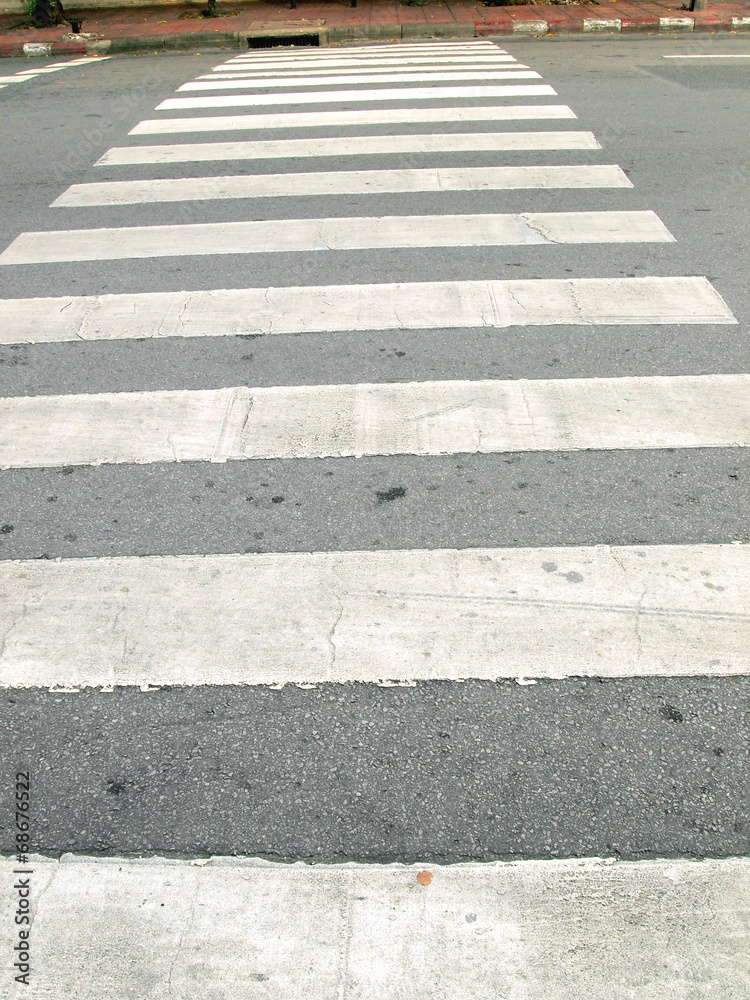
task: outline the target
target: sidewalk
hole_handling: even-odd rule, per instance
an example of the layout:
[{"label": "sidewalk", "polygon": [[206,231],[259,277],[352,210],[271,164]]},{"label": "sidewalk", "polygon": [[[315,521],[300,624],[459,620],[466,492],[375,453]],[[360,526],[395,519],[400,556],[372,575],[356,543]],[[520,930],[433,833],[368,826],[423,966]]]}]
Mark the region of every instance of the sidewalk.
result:
[{"label": "sidewalk", "polygon": [[203,3],[108,10],[87,11],[70,6],[76,17],[81,17],[87,38],[76,39],[67,26],[43,30],[17,27],[20,17],[6,14],[0,18],[0,55],[31,55],[94,54],[214,48],[232,50],[248,48],[251,39],[282,35],[313,36],[320,45],[336,45],[369,40],[394,40],[437,37],[454,38],[518,35],[533,36],[574,34],[750,31],[750,2],[717,2],[704,12],[685,11],[681,2],[637,2],[633,0],[602,0],[598,3],[536,4],[499,7],[467,2],[429,2],[420,7],[380,0],[360,0],[354,9],[345,0],[299,1],[297,10],[291,10],[288,3],[262,0],[248,4],[219,0],[220,17],[206,20],[199,14]]}]

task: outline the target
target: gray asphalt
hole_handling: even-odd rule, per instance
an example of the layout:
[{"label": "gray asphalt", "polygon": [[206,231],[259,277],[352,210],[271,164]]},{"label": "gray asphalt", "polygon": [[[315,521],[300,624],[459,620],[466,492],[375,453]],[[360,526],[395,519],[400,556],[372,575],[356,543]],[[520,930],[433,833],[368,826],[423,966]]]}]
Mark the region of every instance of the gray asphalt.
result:
[{"label": "gray asphalt", "polygon": [[46,853],[250,854],[278,860],[410,862],[618,855],[625,858],[747,854],[750,829],[750,769],[748,765],[748,718],[750,679],[652,679],[614,681],[583,679],[520,686],[513,682],[422,683],[413,688],[382,688],[372,685],[324,685],[315,690],[247,688],[173,688],[145,694],[131,689],[62,695],[43,692],[12,692],[2,698],[17,748],[13,769],[30,767],[36,793],[33,831]]},{"label": "gray asphalt", "polygon": [[[729,304],[741,325],[413,331],[0,347],[0,395],[468,378],[550,378],[750,371],[750,170],[750,73],[745,61],[664,61],[663,52],[750,52],[750,37],[698,36],[691,38],[513,41],[501,46],[541,73],[604,147],[603,152],[502,154],[502,163],[618,163],[636,185],[629,191],[552,191],[234,201],[87,209],[50,209],[48,204],[71,183],[100,179],[338,169],[343,163],[330,160],[97,168],[92,163],[112,145],[196,140],[196,136],[128,137],[127,132],[178,86],[226,58],[218,53],[114,59],[0,89],[3,124],[0,163],[5,195],[0,231],[3,248],[21,231],[260,218],[601,209],[654,209],[677,239],[676,244],[235,255],[0,268],[0,297],[227,287],[490,278],[706,274]],[[746,678],[546,682],[524,689],[512,683],[421,684],[414,688],[323,687],[316,690],[182,689],[65,695],[33,690],[4,692],[0,736],[2,773],[30,766],[35,776],[35,844],[42,852],[254,853],[280,859],[442,860],[618,854],[624,857],[748,854],[749,690]],[[180,553],[750,540],[749,456],[741,448],[668,451],[385,458],[1,471],[0,476],[0,559]],[[346,157],[346,169],[425,165],[424,156]],[[430,155],[430,164],[481,165],[499,161],[477,153]],[[7,845],[10,803],[1,804],[0,848]],[[503,129],[558,128],[551,123],[503,123]],[[20,60],[2,60],[0,73],[17,72]],[[248,133],[221,133],[205,140],[248,138]],[[291,136],[335,134],[334,129],[290,132]],[[252,137],[284,138],[279,130]]]}]

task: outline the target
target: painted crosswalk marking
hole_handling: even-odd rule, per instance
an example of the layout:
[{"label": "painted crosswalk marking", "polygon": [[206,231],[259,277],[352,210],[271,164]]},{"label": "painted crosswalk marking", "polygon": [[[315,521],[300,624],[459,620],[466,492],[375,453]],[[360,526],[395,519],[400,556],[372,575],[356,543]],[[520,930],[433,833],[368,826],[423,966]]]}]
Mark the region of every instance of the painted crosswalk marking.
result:
[{"label": "painted crosswalk marking", "polygon": [[[178,92],[228,89],[249,90],[255,88],[260,89],[302,87],[316,87],[368,83],[380,83],[384,84],[416,82],[410,73],[384,73],[379,74],[355,75],[351,74],[321,77],[312,76],[303,78],[277,77],[238,80],[196,81],[186,83],[177,88]],[[463,72],[442,70],[435,72],[420,72],[419,82],[441,82],[526,79],[541,79],[540,73],[530,70],[486,70]]]},{"label": "painted crosswalk marking", "polygon": [[320,112],[268,114],[261,113],[236,115],[154,119],[141,121],[128,134],[134,135],[265,129],[322,128],[354,125],[467,122],[521,120],[576,119],[574,112],[566,105],[517,105],[462,107],[371,109]]},{"label": "painted crosswalk marking", "polygon": [[734,324],[738,321],[705,277],[653,277],[602,279],[543,279],[255,288],[0,300],[0,343],[43,343],[85,340],[241,335],[276,335],[409,329],[461,329],[543,325]]},{"label": "painted crosswalk marking", "polygon": [[522,132],[409,134],[268,140],[243,140],[227,142],[138,145],[111,148],[97,160],[97,166],[157,163],[171,163],[228,160],[367,155],[394,155],[402,153],[483,152],[523,150],[597,150],[601,148],[592,133],[583,131],[534,131]]},{"label": "painted crosswalk marking", "polygon": [[356,102],[408,102],[430,100],[514,97],[556,96],[556,92],[551,86],[544,84],[507,84],[507,85],[386,88],[367,90],[322,91],[294,93],[216,95],[207,97],[169,98],[157,105],[156,110],[198,109],[203,108],[297,105],[327,103],[345,104]]},{"label": "painted crosswalk marking", "polygon": [[436,74],[485,71],[490,72],[500,71],[504,74],[498,78],[503,79],[517,77],[520,71],[528,71],[530,67],[515,61],[498,63],[494,61],[478,60],[473,57],[459,63],[454,62],[444,67],[432,63],[428,65],[368,65],[356,64],[352,66],[314,67],[305,70],[239,69],[232,67],[222,67],[220,71],[200,75],[196,81],[226,81],[233,80],[264,81],[271,75],[295,84],[307,80],[319,80],[322,86],[327,78],[344,74],[354,76],[361,82],[379,82],[381,78],[396,79],[404,78],[401,82],[418,82],[424,78],[431,79]]},{"label": "painted crosswalk marking", "polygon": [[[669,997],[676,975],[697,965],[696,950],[712,959],[689,976],[695,983],[694,1000],[740,998],[746,993],[748,962],[741,952],[750,886],[750,858],[622,862],[613,858],[445,864],[374,864],[284,864],[234,856],[199,859],[81,856],[34,859],[34,885],[37,893],[34,945],[45,957],[44,980],[54,982],[58,999],[73,997],[81,979],[87,982],[87,1000],[140,995],[143,982],[153,983],[152,996],[168,994],[189,1000],[205,995],[219,976],[224,996],[242,998],[254,992],[281,1000],[333,997],[379,1000],[398,997],[406,973],[412,997],[469,998],[499,996],[498,979],[506,997],[557,1000],[563,997],[624,998],[648,981],[650,997]],[[192,763],[209,771],[212,794],[201,817],[207,828],[216,821],[220,763]],[[298,803],[311,801],[308,782],[317,751],[302,744],[300,771],[305,787],[286,793]],[[115,928],[111,935],[128,957],[126,962],[104,962],[96,938],[101,928]],[[370,806],[368,779],[361,779],[367,802],[356,807],[379,831],[384,808]],[[9,886],[18,878],[9,859],[1,875]],[[426,826],[434,798],[425,809],[413,808]],[[425,890],[417,879],[427,869],[433,883]],[[564,982],[566,993],[551,993],[549,983]],[[170,767],[166,789],[181,780]],[[438,775],[424,795],[441,791]],[[341,775],[330,778],[340,795]],[[184,727],[182,715],[166,725]],[[286,771],[280,787],[293,784]],[[402,762],[395,751],[389,766]]]},{"label": "painted crosswalk marking", "polygon": [[0,562],[0,628],[6,640],[0,652],[0,685],[7,687],[317,683],[321,682],[445,680],[512,677],[732,675],[750,671],[750,545],[730,544],[323,552],[12,561]]},{"label": "painted crosswalk marking", "polygon": [[215,79],[248,78],[276,75],[291,79],[309,76],[326,76],[344,73],[365,74],[385,74],[397,72],[417,76],[422,73],[443,69],[447,71],[463,71],[483,69],[529,69],[529,65],[521,64],[511,56],[481,57],[474,54],[462,58],[454,57],[447,59],[405,59],[398,61],[358,61],[322,60],[313,64],[305,64],[304,68],[293,62],[281,65],[255,65],[241,66],[225,64],[199,76],[198,80]]},{"label": "painted crosswalk marking", "polygon": [[472,168],[438,168],[386,170],[320,172],[295,174],[247,175],[104,182],[72,185],[51,204],[56,207],[71,207],[240,198],[356,194],[524,189],[535,188],[630,188],[632,184],[620,168],[613,165],[573,165]]},{"label": "painted crosswalk marking", "polygon": [[3,88],[9,85],[25,82],[37,77],[59,72],[64,69],[101,62],[112,57],[106,56],[88,56],[83,58],[66,61],[32,69],[21,70],[13,74],[0,76],[0,86]]},{"label": "painted crosswalk marking", "polygon": [[[149,715],[144,699],[282,700],[290,691],[223,691],[219,686],[348,684],[332,697],[349,697],[356,682],[414,685],[422,680],[432,700],[438,690],[462,726],[464,688],[456,682],[510,678],[520,684],[467,684],[497,696],[551,692],[553,717],[572,691],[602,686],[579,680],[558,686],[538,683],[551,678],[621,679],[606,687],[647,692],[657,751],[665,738],[667,763],[679,760],[685,728],[681,712],[661,703],[669,691],[737,687],[750,671],[750,544],[557,546],[381,550],[375,532],[345,538],[375,551],[252,552],[245,547],[271,547],[271,534],[210,525],[221,539],[215,546],[200,532],[144,534],[138,547],[114,513],[106,541],[52,549],[59,553],[152,551],[148,556],[12,560],[27,545],[23,514],[2,528],[5,559],[0,559],[0,687],[64,689],[68,694],[25,693],[26,703],[49,702],[54,717],[62,698],[100,709],[108,699]],[[37,949],[46,986],[62,997],[82,970],[70,968],[70,953],[82,954],[90,1000],[139,991],[114,988],[82,913],[94,899],[94,920],[112,927],[139,957],[116,982],[141,981],[150,961],[157,981],[186,995],[201,989],[192,981],[194,963],[217,969],[238,996],[256,982],[286,999],[348,990],[374,996],[403,980],[404,955],[416,956],[416,994],[488,996],[498,985],[544,994],[544,983],[573,983],[571,995],[605,994],[626,962],[646,971],[649,982],[668,991],[669,969],[689,967],[697,927],[704,954],[716,956],[708,977],[717,988],[740,994],[743,972],[731,961],[737,936],[732,920],[749,875],[746,861],[603,864],[600,861],[436,866],[430,889],[405,866],[264,866],[225,858],[206,862],[81,859],[35,863]],[[121,484],[124,494],[142,477],[133,464],[153,464],[147,478],[172,490],[176,481],[464,467],[467,454],[489,470],[504,462],[559,464],[560,452],[631,450],[631,455],[566,456],[624,473],[628,462],[657,471],[660,450],[750,447],[750,374],[317,384],[201,389],[226,382],[200,378],[194,388],[95,394],[72,393],[86,385],[52,375],[64,393],[0,398],[0,466],[22,492],[78,468],[98,502],[107,482]],[[665,243],[673,240],[656,214],[644,210],[192,222],[264,214],[257,202],[236,213],[210,200],[431,192],[430,204],[488,201],[439,193],[524,188],[619,188],[616,194],[571,195],[569,208],[627,206],[632,184],[617,164],[587,163],[600,148],[591,132],[489,132],[482,135],[381,136],[139,146],[112,149],[99,162],[109,180],[72,185],[52,203],[60,209],[185,202],[162,214],[191,224],[91,228],[100,222],[159,220],[159,210],[80,213],[88,228],[22,234],[0,255],[0,264],[96,261],[75,287],[96,291],[97,274],[120,276],[103,262],[178,255],[321,251],[339,281],[366,258],[342,258],[335,249],[543,245],[542,252],[502,253],[506,263],[544,264],[538,274],[572,274],[566,249],[555,244]],[[634,344],[642,330],[585,334],[584,325],[692,324],[692,340],[718,335],[695,324],[737,324],[706,277],[566,278],[227,288],[0,300],[0,344],[310,334],[304,341],[256,344],[254,350],[315,356],[348,343],[372,354],[390,339],[382,331],[431,331],[416,340],[462,351],[462,332],[502,347],[540,325],[559,328],[532,337],[575,362],[575,340]],[[234,92],[164,100],[156,110],[196,116],[143,120],[130,135],[322,128],[389,132],[406,122],[448,130],[443,123],[575,119],[566,106],[532,102],[555,94],[552,86],[488,84],[494,80],[542,78],[487,41],[243,54],[179,89]],[[565,829],[547,837],[548,803],[586,775],[586,754],[562,754],[571,782],[549,769],[532,785],[510,768],[514,794],[542,803],[541,834],[530,845],[528,824],[516,810],[484,841],[485,822],[468,826],[463,855],[574,851]],[[188,362],[185,355],[237,355],[240,343],[28,348],[39,376],[14,392],[38,392],[46,365],[141,352],[159,365]],[[167,787],[156,810],[170,813],[161,841],[150,841],[153,824],[79,823],[70,836],[139,853],[156,845],[184,850],[177,800]],[[393,858],[408,843],[439,854],[442,837],[421,830],[420,803],[403,823],[396,817],[405,798],[397,781],[395,833],[375,831]],[[646,835],[631,836],[626,847],[661,854],[648,837],[652,816],[675,811],[632,751]],[[622,783],[595,782],[599,802],[584,802],[583,829],[615,819]],[[310,162],[315,157],[414,153],[403,169],[332,170],[353,162]],[[377,817],[389,805],[379,792],[355,792],[359,764],[338,780],[345,812],[350,799]],[[132,776],[144,766],[115,753],[111,765],[82,756],[81,774],[97,774],[100,798],[110,774]],[[437,166],[435,153],[576,149],[577,156],[452,157],[460,166]],[[607,265],[598,273],[624,274],[636,268],[620,253],[589,248],[581,273],[595,273],[600,254]],[[301,738],[315,783],[328,764],[328,735]],[[201,841],[210,847],[224,836],[229,850],[241,850],[229,808]],[[422,274],[447,253],[378,254],[378,267],[391,257],[391,273],[418,258]],[[226,773],[227,802],[243,810],[245,788],[235,797],[247,753]],[[736,461],[739,451],[703,452],[698,478]],[[277,852],[265,806],[251,824],[255,843]],[[362,515],[362,526],[405,513],[398,504]],[[285,857],[310,835],[292,816]],[[231,163],[202,169],[127,169],[128,165]],[[351,856],[353,827],[347,820],[339,831],[338,856]],[[606,960],[581,964],[605,928]],[[546,207],[549,196],[529,193],[513,201],[523,209]],[[80,928],[81,945],[60,947],[59,927]],[[374,691],[388,713],[407,692]],[[698,823],[673,823],[681,849]],[[177,944],[193,963],[174,961],[175,926],[188,928]],[[291,692],[305,708],[331,692]],[[221,938],[215,926],[216,905],[235,930]],[[700,515],[662,537],[687,539]],[[123,269],[123,287],[138,288],[136,270]],[[729,744],[719,725],[708,752]],[[258,159],[286,158],[283,174]],[[591,715],[591,699],[579,697],[578,716]],[[610,772],[617,774],[617,748],[608,744]],[[433,728],[416,712],[419,739]],[[278,548],[309,547],[290,536]],[[440,831],[459,815],[450,804]],[[85,527],[88,498],[74,516]],[[144,692],[113,692],[118,685],[140,686]],[[593,735],[608,713],[594,712]],[[175,685],[163,695],[147,694],[162,685]],[[71,268],[49,271],[58,282]]]},{"label": "painted crosswalk marking", "polygon": [[[477,74],[470,79],[500,79],[529,78],[530,66],[520,63],[490,63],[473,58],[463,63],[454,63],[443,67],[435,64],[414,66],[408,65],[362,65],[313,68],[305,70],[283,70],[263,69],[243,70],[227,67],[220,71],[203,74],[177,89],[218,89],[206,85],[213,80],[226,87],[230,81],[237,81],[232,85],[241,89],[243,81],[247,81],[249,87],[266,85],[267,79],[286,81],[286,85],[321,86],[352,82],[359,83],[385,83],[398,82],[417,83],[440,79],[464,79],[467,73]],[[193,83],[206,83],[204,87],[196,88]],[[534,73],[532,78],[541,79],[540,73]]]},{"label": "painted crosswalk marking", "polygon": [[432,56],[395,54],[379,58],[373,56],[361,57],[353,57],[342,53],[328,54],[302,62],[297,58],[269,60],[247,60],[242,63],[226,62],[212,68],[212,73],[222,73],[265,72],[269,70],[289,71],[294,74],[308,72],[312,69],[316,71],[321,68],[348,67],[367,67],[371,68],[444,65],[448,67],[458,65],[484,65],[491,66],[516,64],[517,60],[512,55],[471,52],[459,55],[438,55]]},{"label": "painted crosswalk marking", "polygon": [[0,256],[0,265],[192,255],[319,251],[416,247],[542,245],[595,243],[670,242],[674,239],[654,212],[590,212],[370,217],[348,218],[296,219],[33,232],[20,234]]},{"label": "painted crosswalk marking", "polygon": [[750,447],[750,375],[709,375],[531,380],[504,380],[292,386],[0,398],[0,469],[136,463],[409,455],[486,454],[511,452],[736,447]]},{"label": "painted crosswalk marking", "polygon": [[[303,62],[334,55],[338,58],[381,58],[388,59],[405,55],[443,55],[481,53],[508,55],[507,51],[488,41],[475,39],[467,42],[426,43],[412,43],[402,42],[396,46],[379,44],[325,50],[313,49],[294,51],[294,59]],[[286,61],[290,58],[289,49],[284,50],[259,50],[238,54],[225,62],[234,63]]]}]

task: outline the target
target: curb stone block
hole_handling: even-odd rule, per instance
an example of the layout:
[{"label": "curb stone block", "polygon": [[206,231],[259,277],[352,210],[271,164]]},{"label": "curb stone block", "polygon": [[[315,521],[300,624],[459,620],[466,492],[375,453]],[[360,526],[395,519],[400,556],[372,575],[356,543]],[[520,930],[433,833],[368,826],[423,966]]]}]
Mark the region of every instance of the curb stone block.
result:
[{"label": "curb stone block", "polygon": [[333,27],[329,28],[327,33],[329,42],[352,40],[397,40],[401,38],[402,32],[400,25],[366,25],[364,26],[357,26]]},{"label": "curb stone block", "polygon": [[719,31],[725,31],[730,30],[730,21],[726,18],[722,18],[717,15],[708,15],[695,20],[693,30],[697,32],[702,31],[714,32]]},{"label": "curb stone block", "polygon": [[583,23],[583,32],[620,32],[622,27],[622,23],[621,19],[617,18],[612,19],[584,18]]},{"label": "curb stone block", "polygon": [[236,33],[219,33],[210,35],[203,33],[186,33],[181,35],[116,38],[111,40],[109,48],[109,53],[144,51],[156,52],[161,51],[173,51],[188,50],[194,48],[211,48],[236,50],[240,47]]},{"label": "curb stone block", "polygon": [[732,30],[738,31],[739,30],[750,30],[750,17],[732,17]]},{"label": "curb stone block", "polygon": [[580,21],[575,21],[569,18],[565,18],[555,19],[553,18],[548,21],[548,34],[558,35],[576,33],[581,33],[582,29]]},{"label": "curb stone block", "polygon": [[548,33],[548,22],[545,20],[519,19],[513,21],[512,32],[515,34],[544,35]]},{"label": "curb stone block", "polygon": [[52,43],[38,43],[31,42],[23,44],[23,53],[28,56],[50,56],[52,48]]},{"label": "curb stone block", "polygon": [[402,38],[445,37],[475,37],[475,26],[473,22],[449,22],[437,24],[422,23],[414,24],[403,24],[401,28]]},{"label": "curb stone block", "polygon": [[513,32],[512,22],[508,22],[501,22],[492,24],[480,22],[477,22],[475,28],[477,37],[506,37]]},{"label": "curb stone block", "polygon": [[639,31],[646,32],[655,32],[659,30],[659,20],[658,16],[651,16],[653,17],[623,18],[621,22],[621,32],[635,32]]},{"label": "curb stone block", "polygon": [[659,31],[692,31],[694,28],[694,18],[675,16],[677,17],[659,17]]}]

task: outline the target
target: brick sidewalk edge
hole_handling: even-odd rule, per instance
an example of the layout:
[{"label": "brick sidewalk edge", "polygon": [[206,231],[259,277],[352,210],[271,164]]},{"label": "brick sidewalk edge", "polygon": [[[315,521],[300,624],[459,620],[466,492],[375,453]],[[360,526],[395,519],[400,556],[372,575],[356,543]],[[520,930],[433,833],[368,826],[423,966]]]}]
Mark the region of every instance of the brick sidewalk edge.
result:
[{"label": "brick sidewalk edge", "polygon": [[[654,16],[585,18],[578,21],[555,19],[521,19],[500,23],[466,22],[347,26],[325,28],[312,28],[304,34],[319,35],[319,45],[355,43],[369,40],[380,41],[394,41],[428,38],[505,37],[510,35],[533,38],[548,36],[578,34],[588,35],[644,33],[653,34],[750,31],[750,16],[727,16],[711,13],[695,17],[688,14],[663,17]],[[0,56],[100,55],[127,52],[133,53],[142,52],[153,53],[201,48],[240,50],[249,49],[248,37],[256,37],[300,34],[300,27],[288,27],[280,20],[278,27],[254,33],[249,29],[245,31],[190,32],[81,41],[24,42],[20,40],[0,41]]]}]

